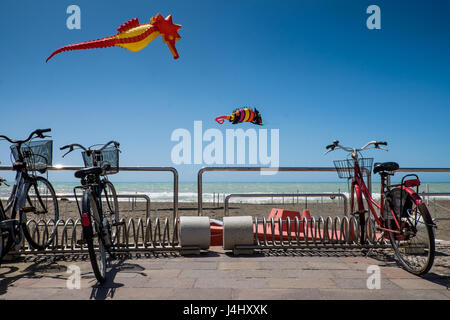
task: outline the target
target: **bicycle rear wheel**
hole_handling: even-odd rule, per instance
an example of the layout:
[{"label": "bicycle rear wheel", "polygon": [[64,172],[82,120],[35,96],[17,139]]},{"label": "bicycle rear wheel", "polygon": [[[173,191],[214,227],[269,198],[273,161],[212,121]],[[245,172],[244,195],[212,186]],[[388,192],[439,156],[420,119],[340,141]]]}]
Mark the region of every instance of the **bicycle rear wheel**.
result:
[{"label": "bicycle rear wheel", "polygon": [[[409,272],[418,275],[426,274],[431,268],[433,264],[435,255],[435,240],[433,228],[433,221],[425,204],[416,204],[409,194],[403,191],[402,199],[406,199],[404,203],[401,207],[405,209],[400,212],[400,206],[392,205],[391,203],[391,208],[395,207],[394,211],[401,226],[401,234],[390,232],[389,237],[396,256],[401,265]],[[398,229],[393,219],[387,220],[391,229]],[[400,190],[393,195],[396,200],[400,197]]]},{"label": "bicycle rear wheel", "polygon": [[106,256],[106,251],[102,235],[102,228],[100,214],[95,199],[88,189],[83,196],[83,214],[88,214],[90,222],[89,226],[83,228],[84,231],[87,227],[89,231],[84,234],[87,243],[90,260],[93,271],[96,278],[100,284],[104,283],[106,280],[106,269],[107,265]]},{"label": "bicycle rear wheel", "polygon": [[[26,205],[30,208],[23,211],[21,219],[23,226],[24,235],[32,247],[41,250],[49,246],[56,234],[56,223],[59,218],[59,209],[55,191],[53,187],[47,179],[40,177],[36,177],[35,183],[31,183],[27,191],[27,198]],[[37,222],[27,225],[28,219],[32,219]]]}]

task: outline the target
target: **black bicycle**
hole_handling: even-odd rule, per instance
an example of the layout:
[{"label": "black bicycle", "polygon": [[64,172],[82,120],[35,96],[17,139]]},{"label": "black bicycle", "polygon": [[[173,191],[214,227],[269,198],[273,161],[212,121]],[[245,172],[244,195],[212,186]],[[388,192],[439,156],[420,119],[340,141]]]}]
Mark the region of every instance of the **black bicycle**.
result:
[{"label": "black bicycle", "polygon": [[[35,138],[46,138],[44,134],[52,129],[39,129],[32,132],[26,140],[13,140],[6,136],[0,134],[0,139],[6,140],[12,144],[11,151],[14,158],[13,168],[16,172],[15,182],[5,208],[0,200],[0,260],[12,249],[13,245],[21,242],[23,234],[31,246],[38,250],[43,250],[52,242],[56,233],[56,227],[50,233],[51,224],[55,226],[59,218],[58,204],[54,188],[47,179],[41,176],[37,176],[36,172],[45,173],[52,160],[52,140],[30,141]],[[1,179],[1,183],[5,183],[5,179]],[[19,219],[15,219],[18,214]]]},{"label": "black bicycle", "polygon": [[[115,244],[119,226],[119,209],[116,191],[112,183],[107,179],[107,175],[119,172],[119,143],[115,141],[110,141],[99,149],[92,149],[96,145],[86,148],[79,144],[73,144],[64,146],[59,149],[70,149],[62,157],[77,149],[81,149],[84,162],[86,168],[79,170],[75,172],[75,177],[81,179],[81,186],[74,187],[74,193],[81,219],[83,234],[83,240],[87,245],[92,267],[97,280],[102,284],[106,279],[106,270],[107,266],[106,251],[111,255],[111,250]],[[77,196],[77,189],[82,189],[81,209]],[[103,207],[103,199],[107,204]]]}]

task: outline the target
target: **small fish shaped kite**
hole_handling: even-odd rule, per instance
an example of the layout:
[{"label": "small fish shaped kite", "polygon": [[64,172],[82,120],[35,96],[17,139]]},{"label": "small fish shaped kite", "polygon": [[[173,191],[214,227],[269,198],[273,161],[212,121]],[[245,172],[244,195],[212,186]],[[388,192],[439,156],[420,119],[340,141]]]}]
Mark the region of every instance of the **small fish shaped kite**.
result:
[{"label": "small fish shaped kite", "polygon": [[125,48],[133,52],[139,51],[145,47],[158,36],[161,35],[164,41],[168,46],[175,60],[179,58],[179,56],[175,47],[175,42],[181,38],[177,31],[181,28],[181,25],[173,24],[171,14],[164,19],[162,15],[158,13],[156,17],[152,17],[150,23],[140,24],[137,18],[132,19],[123,24],[117,29],[118,33],[116,35],[95,40],[73,44],[62,47],[55,51],[47,58],[46,62],[58,53],[66,51],[109,47],[118,46]]},{"label": "small fish shaped kite", "polygon": [[263,125],[261,115],[257,109],[251,110],[253,109],[246,107],[242,107],[244,108],[238,108],[234,110],[230,116],[222,116],[218,117],[215,119],[219,124],[223,124],[225,120],[228,120],[234,124],[245,122],[250,122],[257,125]]}]

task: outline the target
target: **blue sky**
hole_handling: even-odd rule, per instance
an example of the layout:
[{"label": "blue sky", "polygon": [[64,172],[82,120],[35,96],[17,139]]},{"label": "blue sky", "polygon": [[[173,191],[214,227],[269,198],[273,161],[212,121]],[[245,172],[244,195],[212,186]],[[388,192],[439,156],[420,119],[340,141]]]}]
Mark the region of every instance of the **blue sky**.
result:
[{"label": "blue sky", "polygon": [[[244,105],[256,106],[261,111],[266,129],[280,129],[280,166],[331,166],[333,159],[345,158],[344,152],[323,156],[324,146],[337,139],[346,145],[359,146],[370,140],[387,140],[390,152],[369,152],[379,161],[395,160],[403,167],[450,167],[449,130],[450,102],[450,23],[448,16],[450,5],[448,1],[307,1],[90,1],[23,1],[3,0],[0,5],[0,33],[2,40],[0,55],[0,88],[1,132],[16,138],[24,137],[35,128],[52,127],[54,143],[54,163],[81,165],[81,155],[75,153],[62,160],[58,146],[75,142],[88,145],[117,139],[122,145],[121,165],[174,166],[180,171],[180,180],[195,181],[199,165],[173,165],[170,156],[175,143],[170,140],[171,133],[179,127],[192,131],[194,120],[203,120],[203,128],[229,129],[238,127],[227,123],[221,126],[214,121],[216,116],[228,114],[236,107]],[[175,61],[160,37],[136,54],[121,48],[86,50],[61,53],[45,64],[51,52],[64,45],[114,35],[118,26],[134,17],[145,23],[159,12],[164,15],[173,14],[173,22],[182,25],[177,46],[180,58]],[[76,3],[81,9],[81,30],[68,30],[66,7]],[[366,8],[374,3],[381,8],[381,30],[368,30]],[[8,143],[0,142],[0,159],[3,164],[10,164]],[[170,180],[170,175],[156,174],[155,179]],[[241,124],[240,129],[255,128],[250,124]],[[270,179],[292,179],[279,175]]]}]

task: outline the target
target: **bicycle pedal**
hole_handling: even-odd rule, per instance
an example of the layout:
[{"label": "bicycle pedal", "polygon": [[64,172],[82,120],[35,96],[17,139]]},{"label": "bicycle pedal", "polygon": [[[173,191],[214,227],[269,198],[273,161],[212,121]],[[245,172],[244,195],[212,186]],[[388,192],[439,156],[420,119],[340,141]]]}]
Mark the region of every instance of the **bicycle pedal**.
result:
[{"label": "bicycle pedal", "polygon": [[7,219],[0,222],[0,228],[5,230],[10,230],[15,227],[19,224],[18,220],[14,219]]},{"label": "bicycle pedal", "polygon": [[113,226],[125,225],[125,221],[118,221],[120,222],[116,222],[112,223],[112,227]]},{"label": "bicycle pedal", "polygon": [[36,210],[36,208],[34,207],[25,207],[21,209],[23,210],[22,211],[25,213],[31,212],[35,212]]},{"label": "bicycle pedal", "polygon": [[82,245],[87,243],[88,242],[84,239],[80,239],[76,241],[77,245]]}]

